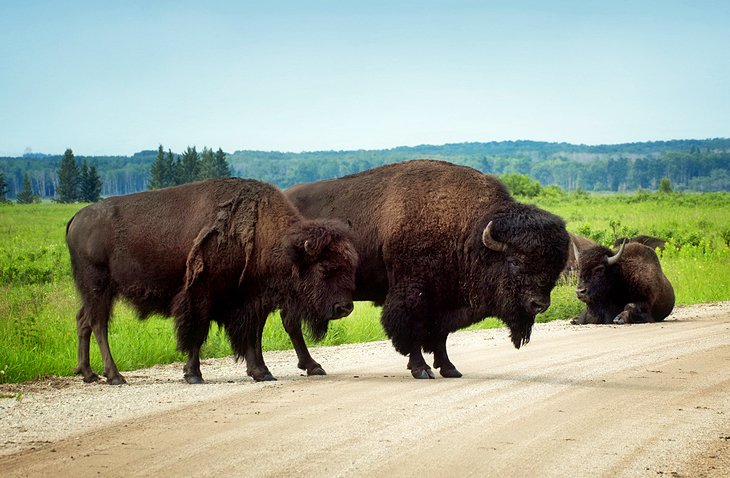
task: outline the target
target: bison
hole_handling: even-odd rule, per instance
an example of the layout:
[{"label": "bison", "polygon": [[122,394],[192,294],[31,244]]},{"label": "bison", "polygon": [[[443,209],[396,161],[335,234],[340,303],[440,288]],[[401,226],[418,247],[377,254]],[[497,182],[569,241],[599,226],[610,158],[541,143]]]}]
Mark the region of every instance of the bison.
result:
[{"label": "bison", "polygon": [[576,251],[579,256],[579,281],[576,288],[576,294],[579,300],[586,303],[586,308],[572,323],[577,324],[619,324],[661,321],[671,313],[675,299],[672,285],[663,273],[658,257],[653,249],[638,243],[622,243],[616,253],[603,246],[596,246],[580,253]]},{"label": "bison", "polygon": [[350,232],[338,222],[324,220],[305,220],[276,187],[255,180],[221,179],[193,183],[165,189],[110,198],[82,209],[68,222],[66,235],[74,278],[82,303],[77,315],[78,359],[77,371],[87,383],[98,380],[89,363],[90,336],[93,331],[101,352],[108,384],[126,383],[112,357],[107,338],[107,329],[114,299],[125,298],[138,312],[141,319],[155,313],[174,317],[178,348],[188,354],[183,377],[190,383],[202,383],[199,351],[207,337],[211,320],[225,328],[235,354],[246,361],[248,375],[257,381],[274,379],[263,361],[261,338],[266,317],[277,307],[298,311],[315,333],[322,335],[328,321],[346,316],[351,312],[357,257]]},{"label": "bison", "polygon": [[658,249],[662,252],[665,250],[666,241],[660,238],[655,237],[646,235],[639,235],[632,238],[617,238],[614,242],[614,247],[619,247],[622,243],[627,242],[634,242],[642,244],[649,247],[654,250]]},{"label": "bison", "polygon": [[[529,341],[535,315],[548,309],[552,289],[565,266],[568,255],[569,237],[562,219],[537,207],[516,202],[499,180],[470,168],[439,161],[416,160],[380,167],[341,178],[294,186],[284,192],[305,217],[337,219],[351,224],[360,261],[356,275],[355,300],[367,300],[383,306],[381,321],[396,350],[409,357],[408,367],[415,379],[435,378],[421,351],[434,354],[434,366],[443,377],[458,377],[462,375],[448,357],[446,343],[448,334],[492,316],[498,316],[510,328],[512,344],[517,348]],[[296,315],[287,310],[282,315],[302,365],[319,368],[311,358],[298,331]]]}]

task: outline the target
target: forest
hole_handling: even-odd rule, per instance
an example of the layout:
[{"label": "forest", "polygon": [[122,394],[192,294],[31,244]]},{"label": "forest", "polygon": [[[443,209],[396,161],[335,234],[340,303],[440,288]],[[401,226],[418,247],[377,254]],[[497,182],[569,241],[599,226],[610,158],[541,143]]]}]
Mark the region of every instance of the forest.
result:
[{"label": "forest", "polygon": [[[297,183],[344,176],[384,164],[419,158],[439,159],[470,166],[484,172],[498,175],[513,174],[527,175],[543,186],[555,185],[566,191],[623,192],[642,190],[657,190],[662,179],[667,177],[675,191],[730,191],[730,138],[678,140],[591,146],[560,143],[525,141],[479,142],[394,148],[381,150],[321,151],[296,153],[243,150],[225,154],[233,175],[261,180],[285,188]],[[121,195],[148,189],[151,176],[151,167],[158,154],[157,150],[144,150],[129,156],[76,156],[77,160],[96,166],[102,181],[102,196]],[[58,179],[57,172],[63,155],[27,154],[20,157],[0,157],[0,171],[5,177],[8,199],[15,198],[22,187],[24,174],[28,173],[34,194],[42,198],[57,197]],[[171,153],[177,162],[184,153]]]}]

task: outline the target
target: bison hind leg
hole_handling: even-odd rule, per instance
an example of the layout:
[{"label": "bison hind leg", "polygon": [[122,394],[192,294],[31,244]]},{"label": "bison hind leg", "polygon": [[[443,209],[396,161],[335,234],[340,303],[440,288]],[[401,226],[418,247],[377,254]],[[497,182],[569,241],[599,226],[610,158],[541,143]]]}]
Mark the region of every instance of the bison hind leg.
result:
[{"label": "bison hind leg", "polygon": [[98,381],[98,376],[91,369],[89,359],[90,336],[92,331],[98,345],[104,366],[104,375],[107,379],[107,384],[114,385],[127,383],[119,372],[113,358],[108,341],[108,328],[114,296],[113,290],[105,283],[98,287],[102,292],[98,294],[88,292],[81,287],[81,291],[83,303],[77,315],[78,353],[78,364],[75,373],[82,374],[85,383]]},{"label": "bison hind leg", "polygon": [[84,383],[98,382],[99,376],[91,369],[89,356],[90,354],[90,341],[92,330],[86,314],[86,307],[82,305],[78,312],[76,317],[77,325],[77,329],[78,349],[77,354],[78,362],[74,373],[82,375]]}]

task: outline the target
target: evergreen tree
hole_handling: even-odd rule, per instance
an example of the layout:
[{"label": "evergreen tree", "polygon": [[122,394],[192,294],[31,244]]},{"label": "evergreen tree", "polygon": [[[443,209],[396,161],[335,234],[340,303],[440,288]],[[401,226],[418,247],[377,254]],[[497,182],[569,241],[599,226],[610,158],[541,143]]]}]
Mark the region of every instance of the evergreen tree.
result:
[{"label": "evergreen tree", "polygon": [[150,180],[148,186],[149,190],[159,189],[165,187],[165,183],[171,172],[167,168],[166,158],[164,153],[163,146],[159,144],[157,156],[150,169]]},{"label": "evergreen tree", "polygon": [[182,154],[179,165],[178,178],[179,185],[195,181],[199,178],[200,166],[199,154],[197,152],[195,147],[188,147],[186,151]]},{"label": "evergreen tree", "polygon": [[0,203],[2,203],[6,202],[6,197],[8,190],[7,186],[7,182],[4,174],[1,170],[0,172]]},{"label": "evergreen tree", "polygon": [[35,198],[29,177],[25,172],[23,182],[23,188],[17,195],[17,204],[30,204],[34,202]]},{"label": "evergreen tree", "polygon": [[166,187],[178,185],[178,175],[177,170],[178,164],[172,151],[168,148],[168,152],[165,158],[165,168],[168,173],[167,174],[163,187]]},{"label": "evergreen tree", "polygon": [[233,176],[231,170],[226,160],[226,155],[220,147],[215,154],[215,167],[216,175],[212,177],[224,178]]},{"label": "evergreen tree", "polygon": [[217,177],[214,170],[215,166],[215,159],[214,154],[212,150],[204,146],[201,156],[200,166],[198,179],[202,180]]},{"label": "evergreen tree", "polygon": [[204,148],[201,157],[199,179],[220,178],[231,177],[231,172],[226,160],[226,154],[220,149],[214,153],[212,149]]},{"label": "evergreen tree", "polygon": [[95,165],[93,165],[90,168],[85,160],[82,164],[80,176],[79,199],[85,202],[97,202],[100,197],[102,182],[99,176]]},{"label": "evergreen tree", "polygon": [[89,172],[88,163],[84,160],[81,165],[79,169],[78,190],[77,188],[78,194],[78,200],[84,202],[86,194],[85,193],[85,188],[87,179]]},{"label": "evergreen tree", "polygon": [[64,154],[59,167],[58,172],[59,183],[57,193],[59,197],[57,202],[65,203],[69,203],[77,201],[79,196],[79,191],[80,173],[71,149],[67,149]]}]

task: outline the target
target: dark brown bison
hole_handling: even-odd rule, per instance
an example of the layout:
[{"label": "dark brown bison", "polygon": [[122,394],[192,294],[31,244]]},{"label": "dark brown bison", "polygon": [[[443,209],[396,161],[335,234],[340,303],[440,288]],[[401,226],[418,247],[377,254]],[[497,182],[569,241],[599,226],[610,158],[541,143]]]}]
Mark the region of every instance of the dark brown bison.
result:
[{"label": "dark brown bison", "polygon": [[[351,224],[360,261],[357,271],[355,299],[372,301],[383,306],[381,321],[396,350],[409,357],[408,367],[415,378],[434,378],[434,374],[422,355],[422,351],[434,353],[434,365],[444,377],[461,377],[460,373],[449,359],[446,347],[447,334],[495,315],[510,327],[512,344],[517,348],[529,341],[535,315],[547,309],[550,303],[550,293],[567,261],[569,238],[564,223],[560,218],[536,207],[515,202],[501,181],[473,169],[438,161],[415,160],[381,167],[338,179],[295,186],[284,192],[307,218],[335,218]],[[316,367],[297,331],[297,317],[284,310],[284,320],[303,366]]]},{"label": "dark brown bison", "polygon": [[627,242],[634,242],[642,244],[654,250],[659,249],[660,251],[664,251],[666,243],[666,241],[660,238],[655,237],[646,235],[639,235],[632,238],[619,238],[614,241],[614,247],[619,247],[622,243]]},{"label": "dark brown bison", "polygon": [[653,249],[638,243],[623,243],[616,253],[605,247],[597,246],[579,253],[579,280],[576,290],[577,297],[587,305],[586,309],[572,322],[576,324],[603,324],[614,323],[618,324],[661,321],[671,313],[674,305],[674,292],[671,284],[664,274],[657,256]]},{"label": "dark brown bison", "polygon": [[565,273],[569,275],[576,273],[578,269],[578,259],[576,255],[576,251],[579,252],[586,250],[597,245],[596,242],[588,238],[571,233],[569,233],[571,245],[569,249],[569,257],[565,269]]},{"label": "dark brown bison", "polygon": [[129,301],[143,318],[154,312],[174,317],[179,349],[189,354],[183,375],[189,383],[202,383],[199,356],[200,348],[206,339],[211,321],[216,321],[225,329],[235,353],[246,361],[248,374],[256,380],[274,380],[262,357],[261,336],[267,315],[277,307],[299,311],[316,333],[322,335],[328,320],[347,316],[351,311],[357,255],[349,232],[337,222],[322,220],[305,220],[277,188],[255,180],[223,179],[202,182],[108,199],[81,209],[67,224],[67,239],[74,277],[82,302],[77,318],[78,344],[78,372],[87,383],[99,379],[89,365],[89,338],[93,331],[101,351],[108,384],[126,383],[112,358],[107,339],[107,328],[113,303],[118,296]]}]

